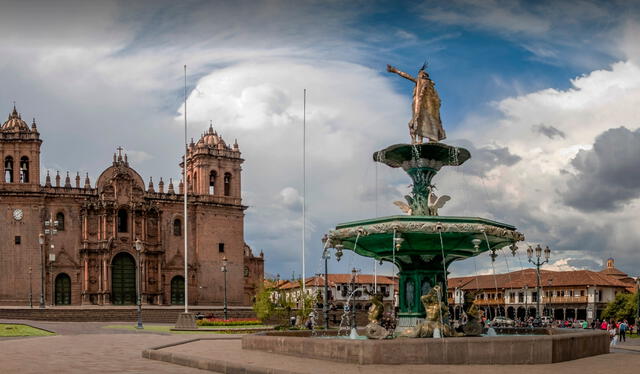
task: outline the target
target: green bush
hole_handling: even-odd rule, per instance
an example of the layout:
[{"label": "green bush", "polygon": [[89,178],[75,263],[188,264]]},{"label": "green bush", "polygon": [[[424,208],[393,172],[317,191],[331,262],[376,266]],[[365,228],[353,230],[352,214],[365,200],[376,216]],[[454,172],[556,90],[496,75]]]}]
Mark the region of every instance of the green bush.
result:
[{"label": "green bush", "polygon": [[619,293],[614,300],[608,303],[602,314],[602,319],[614,319],[619,321],[623,320],[634,321],[638,310],[638,294],[627,294]]},{"label": "green bush", "polygon": [[255,319],[240,319],[242,318],[234,319],[227,319],[229,320],[212,318],[213,319],[208,319],[198,320],[197,323],[198,326],[243,326],[256,325],[260,325],[263,323],[259,320]]}]

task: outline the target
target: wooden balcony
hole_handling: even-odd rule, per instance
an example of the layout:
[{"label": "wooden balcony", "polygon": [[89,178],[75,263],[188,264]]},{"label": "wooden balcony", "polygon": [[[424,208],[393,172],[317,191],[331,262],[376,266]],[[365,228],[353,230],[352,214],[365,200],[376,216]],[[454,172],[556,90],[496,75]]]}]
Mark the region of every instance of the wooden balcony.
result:
[{"label": "wooden balcony", "polygon": [[476,299],[475,302],[476,305],[503,305],[506,303],[505,302],[504,298],[499,298],[495,299]]},{"label": "wooden balcony", "polygon": [[543,298],[542,301],[549,304],[557,304],[580,303],[587,303],[588,301],[588,296],[567,296],[563,297],[559,297]]}]

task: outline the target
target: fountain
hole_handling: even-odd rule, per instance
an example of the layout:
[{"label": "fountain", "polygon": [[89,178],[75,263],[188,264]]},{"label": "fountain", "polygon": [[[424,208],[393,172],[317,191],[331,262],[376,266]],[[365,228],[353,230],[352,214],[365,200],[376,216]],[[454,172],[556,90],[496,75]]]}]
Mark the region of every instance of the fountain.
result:
[{"label": "fountain", "polygon": [[[411,144],[396,144],[374,153],[373,160],[393,168],[402,168],[414,182],[405,202],[395,202],[406,214],[355,221],[339,224],[323,238],[325,248],[335,248],[338,260],[345,250],[383,262],[391,262],[399,269],[399,312],[395,333],[389,333],[379,324],[382,311],[373,306],[369,315],[369,323],[364,331],[370,340],[307,339],[305,333],[292,334],[268,333],[243,338],[243,348],[265,350],[278,353],[363,364],[455,363],[551,363],[608,352],[608,336],[600,332],[566,332],[561,329],[536,329],[531,336],[492,336],[510,333],[504,329],[489,330],[489,336],[483,336],[479,310],[475,307],[472,292],[465,296],[464,310],[468,322],[455,331],[449,322],[447,290],[447,270],[451,263],[489,252],[493,261],[497,256],[496,251],[508,245],[515,254],[517,241],[524,241],[524,236],[511,225],[477,217],[439,216],[439,211],[451,197],[436,195],[433,177],[445,166],[459,166],[472,157],[467,149],[440,143],[446,137],[439,116],[440,101],[434,85],[423,67],[415,78],[388,65],[387,70],[408,79],[416,84],[414,91],[413,116],[409,124]],[[337,335],[335,331],[325,335]]]},{"label": "fountain", "polygon": [[[364,220],[340,224],[328,234],[329,247],[351,250],[362,256],[374,258],[380,262],[393,262],[399,269],[400,310],[398,328],[413,326],[424,320],[426,314],[419,299],[436,285],[440,285],[442,302],[447,303],[446,277],[447,269],[452,262],[465,259],[490,250],[494,255],[496,250],[506,246],[513,246],[518,241],[524,240],[524,236],[511,225],[477,217],[438,216],[438,211],[448,199],[448,196],[435,196],[432,179],[443,166],[458,166],[470,158],[470,153],[465,149],[438,143],[420,144],[398,144],[374,153],[374,160],[395,168],[400,167],[413,179],[411,194],[406,196],[407,203],[395,202],[410,214]],[[483,245],[476,244],[479,239]]]}]

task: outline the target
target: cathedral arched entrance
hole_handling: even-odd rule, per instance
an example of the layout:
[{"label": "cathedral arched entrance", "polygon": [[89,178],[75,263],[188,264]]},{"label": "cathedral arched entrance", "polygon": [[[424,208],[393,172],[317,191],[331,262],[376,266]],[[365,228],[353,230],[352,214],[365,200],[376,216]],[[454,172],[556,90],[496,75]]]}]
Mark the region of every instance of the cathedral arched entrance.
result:
[{"label": "cathedral arched entrance", "polygon": [[122,252],[115,256],[112,262],[112,289],[111,302],[115,305],[126,305],[135,304],[136,300],[136,264],[134,258],[128,253]]},{"label": "cathedral arched entrance", "polygon": [[71,305],[71,279],[66,273],[62,273],[56,276],[55,283],[55,305]]},{"label": "cathedral arched entrance", "polygon": [[171,305],[177,305],[184,304],[184,277],[177,275],[172,278],[171,283]]}]

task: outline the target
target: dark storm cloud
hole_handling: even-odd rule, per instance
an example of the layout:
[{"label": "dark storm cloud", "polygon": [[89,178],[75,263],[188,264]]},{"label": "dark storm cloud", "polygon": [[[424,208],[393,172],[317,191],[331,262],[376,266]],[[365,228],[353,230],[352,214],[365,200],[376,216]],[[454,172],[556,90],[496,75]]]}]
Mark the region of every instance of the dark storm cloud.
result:
[{"label": "dark storm cloud", "polygon": [[537,125],[533,125],[532,127],[532,131],[535,132],[539,133],[546,136],[551,139],[553,139],[557,136],[563,139],[567,138],[566,137],[566,134],[562,131],[558,129],[551,125],[547,126],[543,124],[539,124]]},{"label": "dark storm cloud", "polygon": [[640,196],[640,129],[632,131],[624,127],[609,129],[597,137],[592,150],[581,150],[571,162],[577,173],[568,180],[567,185],[568,189],[562,194],[564,203],[584,212],[601,211],[613,211],[620,208],[626,203]]},{"label": "dark storm cloud", "polygon": [[462,147],[468,149],[471,154],[471,159],[465,163],[465,169],[470,174],[478,176],[483,176],[496,167],[501,165],[508,166],[512,166],[521,160],[521,157],[510,152],[509,147],[487,147],[477,148],[471,143],[467,141],[461,141],[460,143]]}]

